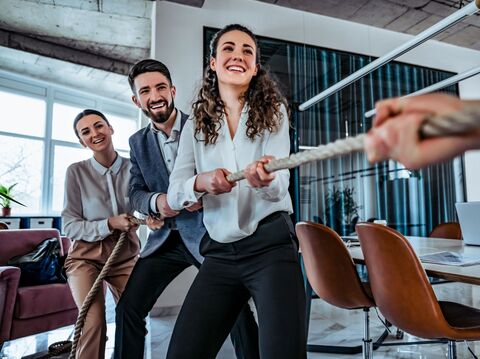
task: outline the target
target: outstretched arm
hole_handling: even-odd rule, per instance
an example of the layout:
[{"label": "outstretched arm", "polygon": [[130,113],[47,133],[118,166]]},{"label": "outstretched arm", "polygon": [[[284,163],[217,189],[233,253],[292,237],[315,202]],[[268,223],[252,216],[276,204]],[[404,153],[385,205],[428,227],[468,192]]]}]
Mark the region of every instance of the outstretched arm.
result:
[{"label": "outstretched arm", "polygon": [[369,132],[365,141],[365,148],[369,161],[376,162],[388,159],[393,159],[402,163],[408,168],[415,169],[450,159],[470,149],[480,148],[480,129],[463,135],[450,136],[422,139],[419,131],[425,120],[426,116],[440,116],[475,107],[479,107],[478,116],[480,116],[480,101],[463,101],[453,96],[442,94],[431,94],[420,96],[390,99],[378,102],[376,106],[376,118],[374,122],[374,126]]}]

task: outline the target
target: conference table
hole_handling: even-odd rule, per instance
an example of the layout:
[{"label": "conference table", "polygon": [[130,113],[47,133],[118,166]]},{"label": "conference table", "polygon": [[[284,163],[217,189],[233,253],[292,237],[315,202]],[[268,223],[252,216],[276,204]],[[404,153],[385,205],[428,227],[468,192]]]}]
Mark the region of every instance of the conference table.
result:
[{"label": "conference table", "polygon": [[[411,236],[407,238],[418,256],[444,251],[459,253],[469,257],[475,257],[480,259],[480,246],[465,245],[463,240],[458,240],[423,237],[417,237]],[[480,264],[467,266],[444,265],[428,263],[421,263],[429,276],[457,282],[480,285]],[[365,263],[360,246],[355,245],[350,247],[350,252],[355,262],[361,264]]]}]

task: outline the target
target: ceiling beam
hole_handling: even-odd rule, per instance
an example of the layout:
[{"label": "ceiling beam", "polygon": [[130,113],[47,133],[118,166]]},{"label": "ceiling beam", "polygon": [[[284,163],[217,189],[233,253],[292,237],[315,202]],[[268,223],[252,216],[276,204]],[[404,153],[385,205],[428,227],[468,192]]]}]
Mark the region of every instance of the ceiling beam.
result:
[{"label": "ceiling beam", "polygon": [[151,22],[149,18],[100,12],[69,7],[38,3],[22,0],[9,1],[0,0],[1,11],[0,16],[0,28],[19,33],[42,36],[47,36],[99,43],[111,45],[131,47],[150,48]]},{"label": "ceiling beam", "polygon": [[200,8],[203,7],[205,0],[167,0],[167,1],[181,4],[191,6]]},{"label": "ceiling beam", "polygon": [[2,46],[24,51],[77,64],[99,69],[118,74],[124,75],[128,74],[129,69],[132,64],[100,55],[77,50],[72,48],[53,43],[14,32],[0,29],[0,46]]}]

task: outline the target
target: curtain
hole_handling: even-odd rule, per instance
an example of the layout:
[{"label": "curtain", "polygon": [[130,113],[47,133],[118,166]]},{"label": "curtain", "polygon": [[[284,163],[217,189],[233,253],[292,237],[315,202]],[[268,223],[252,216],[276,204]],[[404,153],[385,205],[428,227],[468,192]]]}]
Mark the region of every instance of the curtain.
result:
[{"label": "curtain", "polygon": [[[456,182],[453,161],[412,172],[392,160],[374,165],[369,164],[364,153],[355,153],[341,158],[307,164],[300,167],[298,184],[300,197],[298,210],[300,220],[308,220],[325,223],[344,236],[354,231],[354,224],[358,221],[385,219],[389,225],[406,235],[427,235],[436,224],[455,220],[455,202],[464,200],[456,197]],[[291,99],[294,105],[293,114],[300,146],[317,146],[342,138],[366,132],[371,126],[371,119],[364,118],[364,113],[374,107],[375,100],[408,94],[447,78],[453,74],[438,70],[398,63],[390,63],[386,65],[303,112],[299,112],[296,105],[303,102],[372,61],[371,57],[296,44],[287,44],[288,72],[290,77]],[[457,86],[452,86],[444,92],[458,94]]]}]

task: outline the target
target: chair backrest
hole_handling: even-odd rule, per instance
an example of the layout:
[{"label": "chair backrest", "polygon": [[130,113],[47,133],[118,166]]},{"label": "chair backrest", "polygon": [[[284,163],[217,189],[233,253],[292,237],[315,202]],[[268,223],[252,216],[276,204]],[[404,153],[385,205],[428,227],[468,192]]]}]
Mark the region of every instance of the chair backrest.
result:
[{"label": "chair backrest", "polygon": [[432,231],[429,235],[429,237],[433,238],[437,238],[456,239],[461,240],[462,238],[462,234],[460,224],[456,222],[448,222],[444,223],[441,223],[434,227]]},{"label": "chair backrest", "polygon": [[59,239],[61,247],[61,255],[63,255],[63,246],[60,240],[60,232],[56,229],[11,229],[0,231],[0,265],[5,265],[10,258],[27,253],[34,249],[39,243],[46,239],[55,237]]},{"label": "chair backrest", "polygon": [[356,270],[355,266],[346,246],[338,234],[328,227],[320,224],[309,222],[301,222],[296,225],[296,231],[305,265],[307,276],[312,287],[317,295],[329,303],[338,307],[349,309],[369,307],[375,306],[373,300],[368,296]]},{"label": "chair backrest", "polygon": [[2,221],[0,221],[0,230],[9,229],[8,225],[4,222]]},{"label": "chair backrest", "polygon": [[424,338],[436,338],[443,337],[450,329],[445,319],[433,290],[425,272],[416,254],[407,239],[398,232],[385,226],[371,223],[359,223],[356,228],[367,267],[372,292],[377,306],[386,319],[408,333]]}]

